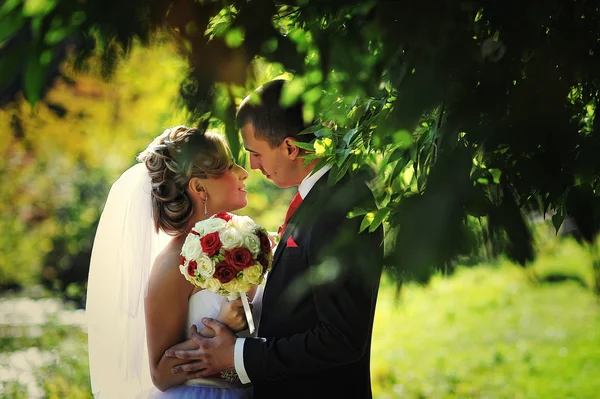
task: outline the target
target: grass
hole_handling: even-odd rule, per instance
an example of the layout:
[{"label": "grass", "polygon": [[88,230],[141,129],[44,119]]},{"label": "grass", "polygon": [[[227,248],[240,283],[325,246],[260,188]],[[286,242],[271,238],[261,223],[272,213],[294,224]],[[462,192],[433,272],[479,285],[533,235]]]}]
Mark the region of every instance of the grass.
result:
[{"label": "grass", "polygon": [[[587,251],[575,243],[568,241],[548,251],[526,270],[504,261],[494,266],[483,265],[473,269],[462,268],[451,278],[436,277],[427,287],[412,285],[405,287],[399,300],[395,299],[391,283],[385,280],[380,295],[375,323],[372,359],[373,393],[378,398],[595,398],[600,390],[600,316],[599,301],[590,288],[582,286],[581,281],[593,284],[592,266]],[[561,269],[570,278],[558,283],[545,283],[544,276],[560,274]]]},{"label": "grass", "polygon": [[[435,276],[428,286],[407,285],[397,299],[393,285],[386,277],[382,282],[375,323],[372,350],[373,393],[376,398],[587,398],[597,398],[600,386],[600,310],[598,297],[593,294],[594,279],[590,252],[570,240],[546,245],[536,262],[524,269],[505,261],[473,268],[461,268],[451,277]],[[32,346],[56,354],[56,360],[36,371],[36,377],[47,398],[90,398],[85,334],[77,329],[68,329],[51,323],[44,327],[44,338],[3,338],[0,342],[0,354]],[[27,394],[18,383],[5,384],[1,398],[28,398]],[[557,274],[568,277],[556,280]]]}]

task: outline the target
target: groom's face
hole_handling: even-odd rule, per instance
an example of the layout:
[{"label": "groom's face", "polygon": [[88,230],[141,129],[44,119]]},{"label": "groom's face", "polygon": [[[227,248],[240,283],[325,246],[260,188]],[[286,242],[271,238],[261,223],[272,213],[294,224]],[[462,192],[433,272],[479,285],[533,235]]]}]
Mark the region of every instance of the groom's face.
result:
[{"label": "groom's face", "polygon": [[244,145],[246,149],[250,154],[250,165],[251,169],[259,170],[270,180],[279,187],[284,188],[299,184],[294,180],[296,164],[294,155],[290,156],[289,145],[286,140],[278,147],[272,148],[267,141],[256,138],[256,130],[251,123],[247,123],[241,129]]}]

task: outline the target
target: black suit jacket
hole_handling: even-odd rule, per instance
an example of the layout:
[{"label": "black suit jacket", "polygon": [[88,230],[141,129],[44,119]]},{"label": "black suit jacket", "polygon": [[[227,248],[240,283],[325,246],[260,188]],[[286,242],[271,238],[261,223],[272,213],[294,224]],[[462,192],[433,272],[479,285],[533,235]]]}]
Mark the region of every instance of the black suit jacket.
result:
[{"label": "black suit jacket", "polygon": [[[246,370],[253,385],[256,398],[372,398],[370,380],[370,346],[375,306],[383,260],[383,236],[381,227],[373,233],[358,233],[362,217],[348,219],[345,215],[355,207],[373,205],[373,197],[365,182],[367,177],[364,173],[352,179],[347,176],[331,188],[327,183],[328,174],[324,174],[311,190],[289,222],[276,251],[272,268],[265,287],[261,320],[257,338],[247,338],[244,347],[244,361]],[[286,245],[290,235],[298,247]]]}]

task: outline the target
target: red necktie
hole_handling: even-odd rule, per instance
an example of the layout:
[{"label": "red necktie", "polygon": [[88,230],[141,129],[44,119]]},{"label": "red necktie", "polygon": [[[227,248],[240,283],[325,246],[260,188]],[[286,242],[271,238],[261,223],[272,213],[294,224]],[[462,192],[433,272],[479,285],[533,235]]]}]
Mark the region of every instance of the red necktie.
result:
[{"label": "red necktie", "polygon": [[288,222],[302,202],[302,198],[299,192],[297,192],[295,196],[293,198],[286,214],[285,220],[283,225],[279,227],[278,232],[280,239],[282,238],[283,232],[284,232]]}]

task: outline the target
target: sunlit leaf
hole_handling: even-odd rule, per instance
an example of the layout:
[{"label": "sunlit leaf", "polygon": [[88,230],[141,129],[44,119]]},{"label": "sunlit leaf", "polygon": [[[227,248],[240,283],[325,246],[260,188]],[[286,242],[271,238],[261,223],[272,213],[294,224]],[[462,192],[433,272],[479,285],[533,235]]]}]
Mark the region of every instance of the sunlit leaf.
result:
[{"label": "sunlit leaf", "polygon": [[[369,232],[372,232],[376,230],[390,213],[390,209],[388,208],[382,208],[377,211],[372,221],[369,226]],[[361,223],[361,227],[362,229],[362,225]]]},{"label": "sunlit leaf", "polygon": [[244,41],[245,37],[245,32],[243,28],[239,27],[234,27],[229,29],[225,35],[225,43],[231,48],[236,48],[241,46]]},{"label": "sunlit leaf", "polygon": [[359,230],[359,232],[361,232],[368,228],[374,220],[375,218],[375,213],[373,212],[368,212],[364,217],[361,223]]},{"label": "sunlit leaf", "polygon": [[285,107],[289,106],[295,103],[303,93],[305,90],[305,81],[301,78],[295,78],[284,86],[281,97],[281,105]]},{"label": "sunlit leaf", "polygon": [[348,213],[347,217],[350,219],[367,214],[369,211],[362,208],[356,207],[354,207],[352,211]]},{"label": "sunlit leaf", "polygon": [[35,16],[44,14],[48,14],[56,5],[57,1],[55,0],[24,0],[23,15],[28,16]]},{"label": "sunlit leaf", "polygon": [[399,130],[393,134],[393,141],[398,147],[399,148],[407,148],[413,145],[413,140],[412,136],[408,131],[404,130]]},{"label": "sunlit leaf", "polygon": [[499,184],[500,182],[500,178],[502,174],[502,171],[498,169],[489,169],[489,171],[493,177],[493,180],[495,184]]}]

